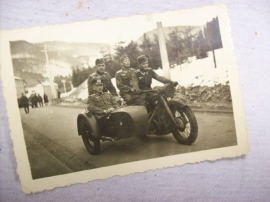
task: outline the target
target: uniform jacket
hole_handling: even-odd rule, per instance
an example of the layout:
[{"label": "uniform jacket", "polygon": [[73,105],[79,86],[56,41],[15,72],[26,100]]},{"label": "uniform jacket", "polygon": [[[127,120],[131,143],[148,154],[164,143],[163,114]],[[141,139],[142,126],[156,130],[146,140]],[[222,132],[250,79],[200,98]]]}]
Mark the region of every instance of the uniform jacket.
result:
[{"label": "uniform jacket", "polygon": [[111,94],[106,92],[104,92],[100,94],[98,93],[90,95],[89,94],[88,101],[88,111],[95,114],[102,114],[104,110],[110,109],[111,108],[115,108],[115,110],[118,106],[115,100]]},{"label": "uniform jacket", "polygon": [[43,97],[44,98],[44,102],[47,103],[48,103],[48,97],[45,93]]},{"label": "uniform jacket", "polygon": [[43,100],[41,96],[38,96],[38,102],[43,102]]},{"label": "uniform jacket", "polygon": [[37,103],[38,101],[38,99],[36,95],[32,94],[29,99],[32,103]]},{"label": "uniform jacket", "polygon": [[107,92],[108,91],[114,96],[118,96],[116,90],[111,81],[111,77],[110,77],[109,73],[105,72],[102,75],[97,73],[98,72],[95,72],[91,74],[88,78],[88,91],[89,95],[94,94],[94,91],[92,85],[92,81],[94,78],[101,79],[103,83],[103,92]]},{"label": "uniform jacket", "polygon": [[122,69],[118,71],[117,72],[115,75],[117,88],[120,90],[120,93],[126,92],[124,93],[131,92],[132,87],[131,84],[132,75],[135,71],[135,69],[131,68],[130,68],[127,70]]},{"label": "uniform jacket", "polygon": [[145,69],[147,70],[143,69],[139,69],[135,71],[132,75],[132,77],[131,84],[133,89],[137,90],[139,89],[144,90],[151,89],[152,78],[153,78],[160,82],[164,84],[166,83],[170,83],[172,81],[162,76],[160,76],[156,73],[150,68]]},{"label": "uniform jacket", "polygon": [[24,106],[28,105],[29,100],[28,99],[25,95],[21,97],[20,100],[21,104]]}]

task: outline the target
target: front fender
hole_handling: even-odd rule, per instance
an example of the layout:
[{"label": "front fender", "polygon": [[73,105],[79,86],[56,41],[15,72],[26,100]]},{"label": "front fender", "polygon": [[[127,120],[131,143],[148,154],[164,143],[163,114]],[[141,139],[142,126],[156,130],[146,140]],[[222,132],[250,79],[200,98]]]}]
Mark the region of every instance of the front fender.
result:
[{"label": "front fender", "polygon": [[101,136],[98,124],[95,117],[93,115],[89,117],[90,116],[88,116],[84,113],[83,112],[79,114],[77,118],[77,126],[78,134],[81,135],[80,126],[79,127],[80,121],[85,121],[92,130],[93,132],[93,134],[95,138],[99,138]]},{"label": "front fender", "polygon": [[177,104],[178,106],[183,107],[187,106],[187,102],[181,98],[175,97],[173,98],[172,99],[168,101],[169,105],[173,105]]}]

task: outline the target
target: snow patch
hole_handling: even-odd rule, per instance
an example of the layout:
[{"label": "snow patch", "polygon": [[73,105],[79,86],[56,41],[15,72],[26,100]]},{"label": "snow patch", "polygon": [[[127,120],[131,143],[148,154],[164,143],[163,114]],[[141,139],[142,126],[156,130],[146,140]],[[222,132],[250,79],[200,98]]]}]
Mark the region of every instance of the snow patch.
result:
[{"label": "snow patch", "polygon": [[[205,86],[212,87],[216,85],[221,84],[226,85],[229,81],[228,75],[228,71],[225,64],[216,63],[219,65],[215,68],[213,56],[212,52],[208,52],[209,57],[203,59],[197,60],[191,57],[188,64],[188,62],[181,65],[176,66],[170,70],[171,80],[178,82],[180,86],[186,87],[195,86]],[[88,96],[87,82],[85,81],[77,88],[77,92],[71,93],[72,98],[86,99]],[[158,86],[162,86],[163,84],[153,79],[152,83],[152,87]],[[222,57],[223,51],[222,49],[215,52],[217,58]],[[163,69],[159,69],[154,71],[159,75],[164,75]],[[116,81],[113,77],[112,82],[118,93],[119,91],[116,85]]]}]

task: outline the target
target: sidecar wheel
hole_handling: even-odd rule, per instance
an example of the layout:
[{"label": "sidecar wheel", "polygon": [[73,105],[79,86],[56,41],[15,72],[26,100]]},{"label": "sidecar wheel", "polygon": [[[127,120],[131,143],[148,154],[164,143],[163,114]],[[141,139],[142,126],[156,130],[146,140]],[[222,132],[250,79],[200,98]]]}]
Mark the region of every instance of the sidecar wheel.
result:
[{"label": "sidecar wheel", "polygon": [[191,145],[197,138],[198,132],[198,128],[197,121],[195,116],[191,110],[188,106],[184,107],[178,107],[176,106],[172,111],[175,117],[177,124],[178,122],[179,127],[173,131],[172,132],[173,135],[178,142],[185,145]]},{"label": "sidecar wheel", "polygon": [[95,155],[99,154],[100,150],[100,141],[101,140],[94,138],[92,130],[88,125],[85,120],[82,120],[80,123],[80,129],[83,142],[86,148],[89,153]]}]

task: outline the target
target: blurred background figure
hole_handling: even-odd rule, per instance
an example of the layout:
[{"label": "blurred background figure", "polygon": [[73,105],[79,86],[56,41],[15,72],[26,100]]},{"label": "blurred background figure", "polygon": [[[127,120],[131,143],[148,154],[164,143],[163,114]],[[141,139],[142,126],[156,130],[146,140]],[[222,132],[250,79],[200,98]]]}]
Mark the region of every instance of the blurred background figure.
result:
[{"label": "blurred background figure", "polygon": [[29,101],[27,97],[22,93],[22,98],[21,96],[20,101],[22,105],[24,108],[26,114],[30,113],[29,112]]},{"label": "blurred background figure", "polygon": [[48,102],[48,97],[46,93],[44,93],[43,97],[45,105],[46,106],[47,106],[49,101]]},{"label": "blurred background figure", "polygon": [[38,102],[40,107],[43,107],[43,100],[41,96],[40,95],[39,93],[38,95],[37,99],[38,97]]}]

